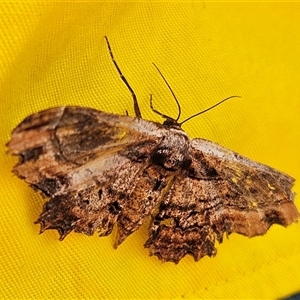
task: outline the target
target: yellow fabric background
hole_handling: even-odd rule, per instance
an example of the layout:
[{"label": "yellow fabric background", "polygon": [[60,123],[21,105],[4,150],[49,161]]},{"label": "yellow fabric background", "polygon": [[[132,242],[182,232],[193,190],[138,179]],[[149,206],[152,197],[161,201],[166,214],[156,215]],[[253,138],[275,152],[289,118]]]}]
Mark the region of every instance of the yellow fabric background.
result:
[{"label": "yellow fabric background", "polygon": [[[219,246],[216,258],[205,257],[196,264],[191,257],[186,257],[177,265],[160,262],[157,258],[148,256],[148,250],[143,248],[147,235],[147,224],[131,236],[115,251],[112,246],[114,236],[99,238],[72,233],[63,242],[59,242],[57,232],[50,230],[38,236],[39,226],[33,224],[41,211],[44,199],[10,172],[17,159],[5,154],[5,143],[9,140],[11,130],[28,115],[49,107],[67,105],[82,105],[120,114],[133,113],[131,96],[119,77],[110,59],[103,36],[108,35],[117,62],[136,93],[145,119],[161,121],[149,108],[149,93],[153,94],[154,107],[166,114],[176,116],[176,105],[170,93],[151,63],[156,62],[181,102],[183,119],[231,95],[241,95],[242,99],[234,99],[205,114],[186,123],[183,128],[190,136],[207,138],[242,154],[286,172],[297,179],[294,190],[300,194],[300,135],[299,118],[300,106],[299,61],[300,3],[129,3],[121,2],[99,3],[1,2],[0,7],[0,88],[1,126],[0,143],[1,155],[0,208],[1,213],[0,234],[0,298],[276,298],[300,291],[300,223],[285,228],[275,225],[263,236],[250,239],[234,233]],[[295,204],[300,207],[299,195]]]}]

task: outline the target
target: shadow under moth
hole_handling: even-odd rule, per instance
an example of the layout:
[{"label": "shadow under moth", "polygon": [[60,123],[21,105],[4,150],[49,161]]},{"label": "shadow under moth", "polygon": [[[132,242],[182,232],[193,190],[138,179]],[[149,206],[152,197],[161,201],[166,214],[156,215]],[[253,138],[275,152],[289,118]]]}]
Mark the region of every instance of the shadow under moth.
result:
[{"label": "shadow under moth", "polygon": [[180,107],[174,94],[160,71],[158,70],[174,96],[179,109],[178,117],[174,119],[157,111],[151,105],[151,109],[166,119],[163,124],[142,119],[136,96],[117,65],[108,41],[105,36],[111,58],[119,74],[133,96],[135,117],[108,113],[85,107],[58,107],[45,110],[27,117],[13,130],[11,140],[7,145],[10,153],[19,156],[19,161],[12,171],[48,199],[37,221],[41,226],[41,233],[47,229],[57,229],[62,240],[72,231],[91,235],[96,232],[101,236],[109,235],[116,224],[117,235],[115,242],[116,247],[151,217],[149,235],[145,245],[150,251],[150,255],[156,255],[160,260],[178,263],[186,254],[192,255],[196,261],[207,255],[212,256],[216,255],[215,241],[221,243],[224,235],[228,235],[234,232],[250,237],[264,234],[273,223],[287,226],[298,219],[299,214],[293,202],[295,194],[291,190],[294,182],[293,178],[268,166],[250,160],[213,142],[199,138],[191,140],[180,127],[186,120],[179,124]]}]

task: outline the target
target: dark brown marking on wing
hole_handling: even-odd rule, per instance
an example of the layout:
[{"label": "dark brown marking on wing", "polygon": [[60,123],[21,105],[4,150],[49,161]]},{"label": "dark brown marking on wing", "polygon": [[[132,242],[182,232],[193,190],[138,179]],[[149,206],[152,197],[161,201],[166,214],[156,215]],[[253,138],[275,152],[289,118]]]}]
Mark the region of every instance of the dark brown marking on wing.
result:
[{"label": "dark brown marking on wing", "polygon": [[43,152],[43,147],[37,147],[29,149],[28,149],[20,153],[20,162],[21,164],[31,160],[34,161],[36,161]]},{"label": "dark brown marking on wing", "polygon": [[278,224],[286,226],[297,220],[299,216],[297,209],[293,202],[294,194],[290,191],[294,180],[290,177],[271,168],[257,163],[251,162],[240,156],[235,161],[227,160],[225,153],[231,154],[230,150],[224,149],[224,155],[218,156],[196,150],[191,150],[192,163],[185,176],[183,172],[176,179],[161,203],[158,211],[153,220],[150,230],[150,235],[144,247],[150,248],[150,253],[157,256],[164,261],[171,261],[177,263],[187,254],[191,254],[197,260],[206,255],[211,256],[216,254],[215,241],[222,242],[224,234],[228,235],[234,232],[251,237],[264,234],[272,224]]},{"label": "dark brown marking on wing", "polygon": [[57,229],[61,240],[72,231],[91,235],[97,232],[101,237],[110,234],[117,223],[116,247],[151,217],[152,221],[145,247],[150,248],[150,254],[158,256],[162,260],[178,263],[186,254],[191,254],[197,260],[206,255],[211,256],[216,254],[215,241],[222,242],[224,234],[239,233],[250,237],[263,234],[275,223],[287,226],[298,219],[299,214],[293,202],[295,196],[292,190],[294,179],[289,176],[264,165],[254,162],[211,142],[199,139],[190,141],[184,132],[180,131],[179,126],[173,128],[135,118],[104,113],[90,108],[72,107],[61,107],[40,112],[25,119],[13,132],[12,140],[8,143],[9,152],[20,157],[19,163],[14,167],[15,174],[50,198],[37,221],[41,226],[41,232],[47,229]]}]

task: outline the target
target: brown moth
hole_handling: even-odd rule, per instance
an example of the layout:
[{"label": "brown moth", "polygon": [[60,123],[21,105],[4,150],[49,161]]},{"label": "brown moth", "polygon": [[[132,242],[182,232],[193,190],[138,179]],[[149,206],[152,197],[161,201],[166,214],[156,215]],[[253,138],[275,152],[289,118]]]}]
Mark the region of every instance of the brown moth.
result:
[{"label": "brown moth", "polygon": [[72,231],[92,235],[97,231],[100,236],[105,236],[111,233],[115,224],[117,225],[116,247],[151,217],[149,236],[144,246],[150,249],[150,254],[155,255],[163,261],[171,261],[177,263],[187,254],[191,254],[196,261],[206,255],[211,256],[216,254],[215,241],[221,243],[224,233],[228,235],[234,232],[250,237],[264,234],[273,223],[287,226],[298,219],[299,214],[293,202],[295,194],[291,191],[294,181],[292,177],[267,166],[250,160],[213,142],[199,138],[191,140],[181,128],[183,122],[179,123],[180,109],[177,119],[173,119],[154,110],[167,120],[162,124],[142,119],[136,96],[115,62],[110,46],[106,38],[111,57],[122,79],[132,94],[136,117],[124,116],[108,113],[85,107],[58,107],[45,110],[29,116],[14,129],[11,140],[7,145],[10,153],[19,156],[19,161],[12,171],[18,176],[49,199],[45,204],[43,210],[36,223],[40,223],[42,232],[48,229],[57,229],[62,240]]}]

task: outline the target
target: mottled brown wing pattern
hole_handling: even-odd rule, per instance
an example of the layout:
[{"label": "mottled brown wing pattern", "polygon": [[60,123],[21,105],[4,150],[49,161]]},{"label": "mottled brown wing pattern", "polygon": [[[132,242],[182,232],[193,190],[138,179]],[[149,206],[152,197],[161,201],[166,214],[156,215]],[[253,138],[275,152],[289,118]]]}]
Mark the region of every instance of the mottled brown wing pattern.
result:
[{"label": "mottled brown wing pattern", "polygon": [[286,226],[298,219],[298,211],[293,203],[294,195],[291,191],[294,180],[290,177],[269,167],[252,161],[209,141],[197,139],[191,141],[174,120],[163,125],[141,119],[105,113],[90,108],[76,107],[59,107],[40,112],[28,117],[13,131],[12,138],[8,144],[9,152],[20,157],[19,162],[14,168],[14,173],[51,199],[44,205],[43,211],[37,221],[41,226],[41,232],[47,229],[55,229],[59,231],[61,240],[72,231],[91,235],[97,232],[101,237],[110,234],[116,223],[117,227],[116,247],[141,226],[151,215],[152,221],[146,246],[150,249],[150,253],[157,256],[163,261],[172,261],[176,263],[187,254],[191,254],[197,260],[206,255],[216,255],[215,240],[222,242],[223,235],[235,232],[251,237],[265,233],[272,224],[276,223]]},{"label": "mottled brown wing pattern", "polygon": [[74,107],[59,107],[40,112],[28,117],[13,131],[12,138],[8,144],[9,152],[20,157],[19,163],[14,167],[14,173],[45,195],[51,198],[45,205],[42,213],[37,221],[41,226],[41,231],[48,229],[58,229],[61,240],[72,230],[90,235],[99,230],[100,235],[107,235],[112,231],[114,224],[118,222],[118,233],[116,245],[120,244],[127,236],[133,232],[143,223],[155,206],[161,190],[165,184],[163,179],[158,181],[161,176],[154,167],[148,167],[145,163],[149,158],[151,153],[161,139],[161,125],[134,118],[105,113],[90,108]]},{"label": "mottled brown wing pattern", "polygon": [[299,214],[293,202],[294,194],[291,189],[295,180],[289,176],[264,165],[252,161],[214,143],[201,139],[191,140],[191,154],[192,162],[190,166],[185,172],[178,175],[160,205],[159,212],[154,218],[150,230],[150,236],[145,246],[150,248],[150,253],[156,255],[163,261],[172,261],[176,263],[187,254],[191,254],[197,260],[206,255],[211,256],[216,255],[215,241],[222,242],[224,233],[228,234],[235,232],[251,237],[264,234],[272,224],[276,223],[286,226],[297,220]]},{"label": "mottled brown wing pattern", "polygon": [[202,139],[195,139],[191,141],[181,127],[183,123],[236,96],[229,97],[179,123],[181,111],[179,103],[169,85],[159,69],[155,66],[173,95],[178,107],[178,117],[174,119],[163,114],[151,107],[154,112],[166,119],[163,124],[143,120],[135,93],[123,75],[115,60],[107,37],[105,37],[110,55],[118,73],[132,95],[136,118],[111,114],[84,107],[58,107],[39,112],[28,117],[15,128],[11,140],[7,145],[10,153],[19,156],[19,161],[13,170],[15,174],[50,199],[45,203],[43,211],[36,222],[41,224],[41,232],[47,229],[55,229],[59,231],[61,240],[72,231],[92,235],[97,231],[100,236],[108,235],[117,224],[116,247],[135,231],[151,216],[152,221],[145,247],[150,248],[150,254],[155,255],[163,261],[171,261],[177,263],[187,254],[191,254],[197,260],[206,255],[211,256],[216,254],[215,241],[222,242],[223,235],[235,232],[251,237],[265,233],[272,224],[276,223],[286,226],[297,219],[299,214],[293,202],[295,196],[291,190],[294,180],[289,176],[264,165],[254,162],[216,144]]}]

